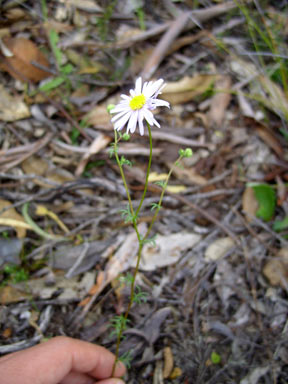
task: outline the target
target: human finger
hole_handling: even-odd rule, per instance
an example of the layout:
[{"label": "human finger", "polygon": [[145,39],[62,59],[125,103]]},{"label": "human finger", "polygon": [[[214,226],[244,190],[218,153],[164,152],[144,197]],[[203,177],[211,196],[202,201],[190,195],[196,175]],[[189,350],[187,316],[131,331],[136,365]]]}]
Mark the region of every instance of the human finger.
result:
[{"label": "human finger", "polygon": [[121,379],[115,378],[109,378],[111,379],[106,379],[95,382],[94,384],[124,384],[124,383]]},{"label": "human finger", "polygon": [[85,374],[80,373],[76,372],[71,372],[64,378],[63,378],[59,384],[94,384],[95,382],[95,378],[93,379],[92,377]]},{"label": "human finger", "polygon": [[[10,356],[0,367],[0,372],[2,367],[9,378],[9,384],[18,384],[21,376],[21,384],[38,384],[42,383],[45,376],[45,384],[55,384],[60,382],[71,372],[76,372],[89,375],[94,378],[103,379],[109,378],[112,373],[112,369],[115,357],[112,353],[102,347],[86,342],[66,337],[57,337],[49,341],[23,351],[17,352]],[[123,364],[118,364],[115,373],[116,378],[122,376],[125,372],[125,368]]]}]

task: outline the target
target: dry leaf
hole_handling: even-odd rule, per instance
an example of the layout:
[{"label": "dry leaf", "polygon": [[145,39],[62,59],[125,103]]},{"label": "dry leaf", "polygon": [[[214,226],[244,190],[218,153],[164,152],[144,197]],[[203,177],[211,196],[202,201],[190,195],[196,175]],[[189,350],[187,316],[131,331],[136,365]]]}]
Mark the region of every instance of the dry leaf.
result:
[{"label": "dry leaf", "polygon": [[94,127],[98,127],[105,128],[111,130],[112,126],[111,119],[111,117],[107,111],[107,108],[104,106],[100,106],[98,105],[89,112],[84,118],[87,119],[87,124],[91,125]]},{"label": "dry leaf", "polygon": [[274,257],[267,262],[263,269],[263,273],[265,276],[269,281],[271,285],[276,286],[280,285],[281,286],[285,289],[286,288],[287,290],[288,284],[288,247],[284,248],[282,248],[278,253],[276,258]]},{"label": "dry leaf", "polygon": [[268,146],[280,157],[283,157],[284,153],[284,150],[280,142],[275,135],[273,131],[263,124],[254,120],[255,119],[246,117],[244,122],[247,122],[249,126],[256,129],[257,133],[259,136],[266,144]]},{"label": "dry leaf", "polygon": [[258,76],[263,89],[267,95],[267,97],[263,97],[262,95],[256,95],[260,102],[261,102],[269,109],[273,111],[277,114],[281,116],[282,114],[288,122],[288,101],[287,97],[284,93],[280,86],[275,83],[267,77],[263,76]]},{"label": "dry leaf", "polygon": [[[37,67],[37,63],[42,67],[48,67],[49,63],[45,57],[33,42],[23,37],[9,38],[5,37],[2,42],[2,60],[1,67],[12,76],[16,79],[26,82],[27,81],[37,82],[50,76],[50,73]],[[36,66],[32,64],[36,62]]]},{"label": "dry leaf", "polygon": [[37,156],[30,156],[29,158],[22,162],[21,166],[25,174],[31,174],[40,176],[44,176],[49,167],[48,161],[41,158]]},{"label": "dry leaf", "polygon": [[0,83],[0,120],[9,122],[10,121],[14,121],[30,117],[30,111],[27,105],[22,101],[20,97],[14,97],[9,94]]},{"label": "dry leaf", "polygon": [[194,167],[192,168],[185,168],[175,167],[173,171],[173,174],[177,176],[177,178],[184,180],[187,182],[189,182],[194,185],[195,184],[201,186],[203,186],[207,184],[208,180],[203,176],[197,173],[196,169]]},{"label": "dry leaf", "polygon": [[226,238],[220,238],[218,239],[208,246],[205,252],[205,260],[209,262],[211,261],[215,261],[225,256],[235,245],[234,241],[229,237],[224,237]]},{"label": "dry leaf", "polygon": [[[74,177],[70,172],[62,168],[55,168],[57,167],[51,168],[49,165],[48,161],[42,158],[42,159],[37,156],[31,156],[26,160],[22,162],[22,168],[25,174],[30,174],[35,175],[42,176],[54,183],[63,184],[66,182],[73,181]],[[45,188],[53,188],[53,184],[49,184],[39,179],[36,178],[32,180],[36,184],[41,186]]]},{"label": "dry leaf", "polygon": [[3,305],[10,304],[8,303],[13,303],[29,299],[31,299],[31,295],[29,294],[24,293],[12,286],[3,286],[5,287],[0,287],[0,303]]},{"label": "dry leaf", "polygon": [[173,355],[172,351],[170,347],[165,347],[163,351],[164,362],[163,373],[163,378],[166,379],[169,377],[172,371],[174,366],[174,362]]},{"label": "dry leaf", "polygon": [[165,88],[163,89],[161,97],[171,103],[172,105],[184,103],[193,100],[197,96],[201,95],[209,89],[210,89],[217,77],[216,75],[197,75],[193,77],[187,76],[176,82],[171,82],[166,84]]},{"label": "dry leaf", "polygon": [[216,94],[212,97],[209,114],[209,124],[211,127],[214,126],[219,129],[223,121],[226,109],[230,102],[231,98],[231,94],[229,93],[231,86],[231,76],[222,76],[216,81],[215,88]]},{"label": "dry leaf", "polygon": [[[24,219],[20,214],[18,214],[14,207],[10,206],[13,205],[8,201],[4,200],[0,200],[0,211],[5,208],[6,208],[11,207],[0,214],[0,219],[6,219],[5,221],[5,225],[7,225],[14,227],[16,231],[18,239],[19,238],[24,238],[26,235],[26,229],[28,229],[27,224]],[[3,223],[0,222],[0,225],[4,225]]]},{"label": "dry leaf", "polygon": [[169,377],[170,380],[173,380],[181,376],[183,372],[182,372],[181,368],[177,367],[175,367],[171,373]]},{"label": "dry leaf", "polygon": [[184,185],[168,185],[166,189],[167,191],[168,192],[177,194],[183,192],[185,192],[187,189],[188,188]]},{"label": "dry leaf", "polygon": [[[140,269],[146,271],[152,271],[158,268],[166,267],[166,266],[174,264],[179,261],[182,255],[182,252],[186,251],[190,249],[200,241],[201,236],[197,234],[184,232],[178,232],[180,233],[171,234],[167,236],[160,236],[160,235],[156,237],[156,246],[152,246],[149,244],[145,244],[143,248],[142,255],[140,263]],[[133,266],[135,266],[136,260],[133,261]]]},{"label": "dry leaf", "polygon": [[151,183],[158,181],[165,181],[167,178],[168,174],[165,173],[159,174],[156,172],[151,172],[149,175],[148,181]]},{"label": "dry leaf", "polygon": [[247,187],[244,192],[242,198],[242,207],[245,214],[245,211],[248,215],[247,216],[247,221],[249,221],[249,222],[253,220],[253,216],[256,216],[256,212],[258,211],[259,205],[257,200],[254,194],[253,188],[251,187]]}]

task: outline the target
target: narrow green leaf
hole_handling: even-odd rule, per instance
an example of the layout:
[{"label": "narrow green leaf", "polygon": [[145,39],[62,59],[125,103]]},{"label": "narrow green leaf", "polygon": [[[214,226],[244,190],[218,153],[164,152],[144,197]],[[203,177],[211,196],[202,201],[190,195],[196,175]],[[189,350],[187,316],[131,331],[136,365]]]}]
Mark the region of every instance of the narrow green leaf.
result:
[{"label": "narrow green leaf", "polygon": [[39,89],[44,92],[47,92],[58,87],[59,86],[65,81],[65,78],[59,76],[42,85]]},{"label": "narrow green leaf", "polygon": [[59,49],[57,45],[59,41],[59,37],[58,33],[55,30],[51,29],[49,35],[49,39],[54,56],[58,66],[60,69],[62,62],[62,53],[60,49]]}]

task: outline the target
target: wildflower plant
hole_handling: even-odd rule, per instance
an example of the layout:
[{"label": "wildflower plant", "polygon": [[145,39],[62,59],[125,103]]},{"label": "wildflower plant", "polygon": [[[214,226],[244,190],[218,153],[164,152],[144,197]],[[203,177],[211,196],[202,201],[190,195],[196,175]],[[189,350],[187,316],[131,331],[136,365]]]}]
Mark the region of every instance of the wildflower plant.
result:
[{"label": "wildflower plant", "polygon": [[[118,165],[127,196],[128,201],[127,208],[121,211],[122,217],[126,223],[131,223],[135,231],[138,242],[137,260],[134,273],[126,278],[121,277],[121,283],[125,282],[130,288],[130,299],[125,313],[112,319],[111,324],[115,329],[113,334],[117,336],[116,355],[112,375],[114,375],[115,368],[118,360],[123,360],[123,356],[119,357],[119,349],[123,334],[129,321],[128,317],[133,303],[139,303],[147,301],[147,294],[141,291],[141,288],[135,284],[137,275],[139,268],[143,246],[148,243],[155,245],[155,240],[156,236],[149,237],[155,221],[162,206],[163,199],[171,174],[182,158],[192,156],[192,150],[189,148],[180,150],[178,159],[174,163],[167,175],[166,179],[160,183],[156,183],[161,187],[161,193],[158,203],[153,203],[151,207],[151,211],[154,215],[144,236],[140,234],[138,227],[139,214],[141,210],[147,191],[152,159],[152,138],[151,125],[160,128],[160,124],[155,118],[153,112],[157,107],[170,107],[168,102],[158,98],[158,96],[165,85],[163,79],[141,83],[143,82],[140,76],[136,81],[134,89],[131,89],[129,95],[121,95],[121,100],[119,104],[115,106],[109,105],[107,108],[108,112],[113,116],[111,120],[114,126],[115,139],[110,150],[110,157],[114,156]],[[148,130],[150,150],[143,193],[138,207],[134,207],[123,169],[123,165],[132,166],[132,163],[123,156],[119,157],[118,152],[118,145],[121,139],[128,140],[138,127],[140,135],[144,136],[144,123]],[[126,133],[122,134],[121,131],[126,127]],[[124,356],[125,363],[127,363],[128,356]]]}]

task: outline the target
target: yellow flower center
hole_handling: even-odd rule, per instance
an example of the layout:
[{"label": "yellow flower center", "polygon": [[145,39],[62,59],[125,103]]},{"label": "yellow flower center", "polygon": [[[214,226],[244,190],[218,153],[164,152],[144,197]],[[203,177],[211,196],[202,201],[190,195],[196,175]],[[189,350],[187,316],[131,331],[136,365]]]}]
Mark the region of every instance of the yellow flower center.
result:
[{"label": "yellow flower center", "polygon": [[144,95],[142,94],[141,94],[137,96],[134,96],[131,100],[129,104],[130,108],[133,110],[141,109],[144,105],[146,103],[146,99]]}]

